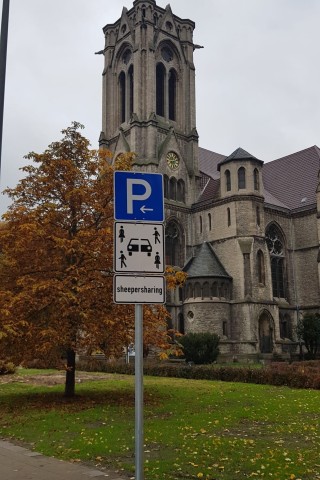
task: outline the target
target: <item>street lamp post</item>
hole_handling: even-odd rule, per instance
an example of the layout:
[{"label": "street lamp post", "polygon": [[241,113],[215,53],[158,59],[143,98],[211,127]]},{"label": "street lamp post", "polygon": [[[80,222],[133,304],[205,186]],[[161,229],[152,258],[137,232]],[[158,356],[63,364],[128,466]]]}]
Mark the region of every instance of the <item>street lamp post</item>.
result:
[{"label": "street lamp post", "polygon": [[7,46],[8,32],[9,10],[9,0],[3,0],[2,17],[1,26],[0,49],[0,173],[1,171],[1,161],[2,145],[3,123],[4,107],[5,85],[6,68]]}]

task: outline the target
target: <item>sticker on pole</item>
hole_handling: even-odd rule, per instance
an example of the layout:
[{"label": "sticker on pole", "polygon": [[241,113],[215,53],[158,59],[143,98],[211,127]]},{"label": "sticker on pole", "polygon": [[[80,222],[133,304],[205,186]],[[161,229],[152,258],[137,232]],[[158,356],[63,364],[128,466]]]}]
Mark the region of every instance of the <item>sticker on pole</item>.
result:
[{"label": "sticker on pole", "polygon": [[164,276],[153,276],[155,275],[145,276],[119,275],[114,275],[114,302],[122,304],[165,304],[165,280]]},{"label": "sticker on pole", "polygon": [[162,174],[154,173],[144,173],[128,171],[114,171],[114,216],[115,220],[162,222],[164,221],[164,206],[163,183],[163,178]]}]

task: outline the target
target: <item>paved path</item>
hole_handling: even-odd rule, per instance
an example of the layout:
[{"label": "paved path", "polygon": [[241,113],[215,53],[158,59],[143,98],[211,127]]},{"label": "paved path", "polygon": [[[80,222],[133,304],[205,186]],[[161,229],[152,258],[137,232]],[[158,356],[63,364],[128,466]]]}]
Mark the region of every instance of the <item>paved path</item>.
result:
[{"label": "paved path", "polygon": [[13,444],[9,442],[0,440],[0,476],[1,480],[86,480],[93,479],[124,480],[130,478],[122,476],[118,473],[105,470],[99,470],[81,465],[71,463],[58,460],[54,458],[46,457],[41,454]]}]

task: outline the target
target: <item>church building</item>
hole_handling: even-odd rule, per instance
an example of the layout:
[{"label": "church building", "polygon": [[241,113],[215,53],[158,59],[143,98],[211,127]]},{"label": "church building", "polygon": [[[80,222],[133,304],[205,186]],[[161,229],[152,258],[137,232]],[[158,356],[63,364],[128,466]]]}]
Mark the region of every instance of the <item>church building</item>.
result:
[{"label": "church building", "polygon": [[188,275],[185,287],[167,295],[167,307],[172,316],[171,326],[182,333],[210,331],[220,335],[220,353],[226,357],[254,357],[258,355],[286,355],[297,351],[296,323],[303,314],[319,312],[320,294],[320,148],[314,146],[265,164],[242,147],[223,155],[199,147],[199,139],[196,124],[194,51],[200,47],[193,42],[194,21],[175,16],[169,4],[165,9],[158,6],[154,0],[135,0],[131,9],[123,8],[121,16],[115,23],[106,25],[103,30],[105,36],[103,82],[103,113],[100,147],[110,149],[115,157],[124,152],[132,151],[137,154],[134,170],[163,173],[164,178],[165,208],[166,264],[182,268]]}]

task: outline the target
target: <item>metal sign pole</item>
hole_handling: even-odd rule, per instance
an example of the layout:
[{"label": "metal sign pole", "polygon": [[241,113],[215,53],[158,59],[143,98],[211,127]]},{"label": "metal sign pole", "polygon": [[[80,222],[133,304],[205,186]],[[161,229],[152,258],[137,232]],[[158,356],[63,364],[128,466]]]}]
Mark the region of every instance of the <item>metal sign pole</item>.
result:
[{"label": "metal sign pole", "polygon": [[135,307],[135,480],[144,480],[143,463],[143,417],[143,308],[142,304],[136,304]]}]

